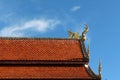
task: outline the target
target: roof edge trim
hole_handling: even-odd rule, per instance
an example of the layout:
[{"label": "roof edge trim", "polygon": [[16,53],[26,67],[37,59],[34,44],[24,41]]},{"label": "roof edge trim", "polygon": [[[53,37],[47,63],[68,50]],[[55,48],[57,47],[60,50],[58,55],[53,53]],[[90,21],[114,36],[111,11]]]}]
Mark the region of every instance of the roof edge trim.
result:
[{"label": "roof edge trim", "polygon": [[0,62],[0,66],[3,65],[27,65],[25,66],[30,65],[42,65],[40,66],[45,65],[72,65],[74,66],[77,65],[75,66],[79,65],[83,65],[87,62],[79,61],[75,61],[61,60],[57,60],[59,61],[53,60],[1,60]]},{"label": "roof edge trim", "polygon": [[83,57],[84,55],[84,60],[89,62],[89,53],[87,53],[84,42],[80,40],[79,40],[81,45],[82,51]]},{"label": "roof edge trim", "polygon": [[66,38],[53,38],[47,37],[49,38],[45,37],[0,37],[0,39],[6,39],[11,40],[15,40],[19,39],[17,40],[21,39],[25,40],[23,39],[34,39],[32,40],[37,39],[35,40],[39,39],[37,40],[41,39],[45,39],[48,40],[46,39],[55,40],[53,39],[58,40],[80,40],[78,39]]},{"label": "roof edge trim", "polygon": [[101,76],[100,78],[99,75],[95,74],[92,70],[88,64],[85,64],[84,66],[89,75],[93,78],[97,78],[95,79],[101,80]]},{"label": "roof edge trim", "polygon": [[75,77],[71,78],[70,77],[64,78],[8,78],[10,77],[6,78],[2,77],[4,78],[0,78],[0,80],[93,80],[95,79],[85,78],[73,78]]}]

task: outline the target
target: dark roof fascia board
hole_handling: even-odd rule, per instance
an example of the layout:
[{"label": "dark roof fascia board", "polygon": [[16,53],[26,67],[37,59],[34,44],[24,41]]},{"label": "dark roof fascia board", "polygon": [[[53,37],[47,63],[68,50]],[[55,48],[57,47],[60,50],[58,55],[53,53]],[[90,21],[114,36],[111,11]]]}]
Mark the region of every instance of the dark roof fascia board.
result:
[{"label": "dark roof fascia board", "polygon": [[81,61],[74,61],[60,60],[0,60],[0,66],[7,66],[5,65],[10,66],[76,66],[79,65],[77,66],[83,65],[87,62]]}]

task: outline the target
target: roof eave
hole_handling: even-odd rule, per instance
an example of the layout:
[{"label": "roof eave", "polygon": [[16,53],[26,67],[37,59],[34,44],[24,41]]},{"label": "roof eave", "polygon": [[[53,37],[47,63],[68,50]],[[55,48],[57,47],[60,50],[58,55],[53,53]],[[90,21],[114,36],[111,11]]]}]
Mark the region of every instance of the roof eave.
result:
[{"label": "roof eave", "polygon": [[92,78],[93,78],[97,80],[102,80],[101,76],[98,75],[94,73],[88,64],[85,64],[84,66],[86,70],[91,77]]}]

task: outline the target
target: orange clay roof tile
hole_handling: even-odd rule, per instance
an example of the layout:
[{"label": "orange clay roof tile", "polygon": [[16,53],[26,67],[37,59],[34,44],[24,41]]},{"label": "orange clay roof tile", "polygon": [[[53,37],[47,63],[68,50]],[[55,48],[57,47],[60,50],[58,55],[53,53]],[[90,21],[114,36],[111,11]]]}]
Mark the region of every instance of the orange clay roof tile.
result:
[{"label": "orange clay roof tile", "polygon": [[80,66],[78,67],[0,67],[0,78],[91,78],[88,73],[87,74],[84,66]]},{"label": "orange clay roof tile", "polygon": [[77,58],[82,59],[84,58],[82,52],[80,42],[79,40],[75,40],[63,39],[12,39],[14,40],[6,39],[0,39],[0,60],[69,60],[75,58],[73,59]]}]

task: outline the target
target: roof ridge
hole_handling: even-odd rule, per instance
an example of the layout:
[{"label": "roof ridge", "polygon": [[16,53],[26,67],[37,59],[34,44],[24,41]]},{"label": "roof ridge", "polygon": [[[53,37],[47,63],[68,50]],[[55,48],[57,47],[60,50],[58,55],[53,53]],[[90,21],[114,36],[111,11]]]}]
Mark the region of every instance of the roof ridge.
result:
[{"label": "roof ridge", "polygon": [[19,39],[32,39],[41,40],[39,39],[43,40],[41,39],[48,40],[81,40],[79,39],[66,38],[56,38],[44,37],[0,37],[0,39],[8,39],[12,40],[16,39],[14,40]]}]

